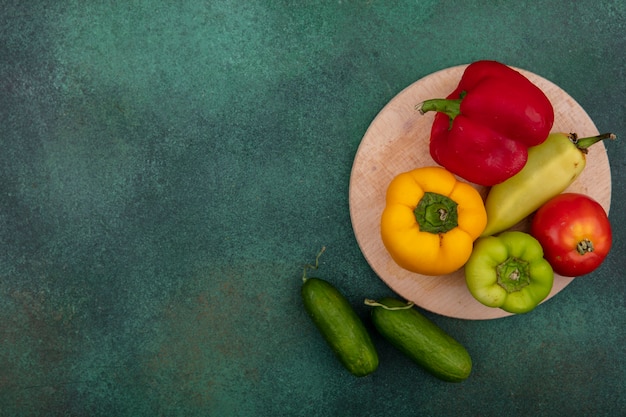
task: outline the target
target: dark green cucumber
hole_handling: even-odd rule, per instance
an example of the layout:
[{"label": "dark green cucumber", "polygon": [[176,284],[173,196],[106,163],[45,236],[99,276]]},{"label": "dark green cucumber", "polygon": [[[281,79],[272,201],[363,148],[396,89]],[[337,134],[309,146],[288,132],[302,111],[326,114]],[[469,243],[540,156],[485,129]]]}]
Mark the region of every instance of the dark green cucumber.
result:
[{"label": "dark green cucumber", "polygon": [[363,323],[345,297],[332,285],[326,281],[318,278],[306,278],[301,291],[303,302],[306,310],[316,326],[337,357],[347,370],[356,376],[365,376],[375,371],[379,362],[377,353],[369,334]]},{"label": "dark green cucumber", "polygon": [[445,381],[454,382],[460,382],[469,377],[472,366],[472,360],[466,349],[434,323],[420,313],[409,304],[392,298],[384,298],[378,301],[366,300],[366,304],[373,307],[372,314],[373,324],[383,337],[404,354],[435,376]]}]

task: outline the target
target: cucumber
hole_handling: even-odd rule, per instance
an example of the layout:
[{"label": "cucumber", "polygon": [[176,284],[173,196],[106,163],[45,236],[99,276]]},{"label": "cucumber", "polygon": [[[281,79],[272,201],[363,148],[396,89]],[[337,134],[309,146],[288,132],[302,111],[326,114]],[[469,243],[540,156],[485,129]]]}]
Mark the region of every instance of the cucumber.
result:
[{"label": "cucumber", "polygon": [[365,376],[372,373],[377,369],[379,361],[377,352],[370,337],[363,323],[344,296],[332,285],[327,281],[317,278],[305,278],[301,291],[302,297],[305,309],[320,332],[339,360],[348,371],[358,377]]},{"label": "cucumber", "polygon": [[374,307],[372,311],[372,320],[375,327],[385,339],[416,363],[435,376],[445,381],[454,382],[459,382],[469,378],[472,366],[472,360],[466,349],[434,323],[417,311],[412,305],[393,298],[383,298],[377,302],[372,300],[365,300],[366,304]]}]

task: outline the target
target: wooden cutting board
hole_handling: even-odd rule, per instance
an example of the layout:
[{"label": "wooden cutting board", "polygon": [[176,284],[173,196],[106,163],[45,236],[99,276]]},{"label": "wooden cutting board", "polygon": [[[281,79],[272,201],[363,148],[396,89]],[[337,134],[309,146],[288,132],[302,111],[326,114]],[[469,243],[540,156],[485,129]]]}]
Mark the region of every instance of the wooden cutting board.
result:
[{"label": "wooden cutting board", "polygon": [[[385,106],[372,122],[364,136],[355,156],[350,179],[349,198],[351,220],[357,241],[366,260],[380,278],[401,297],[426,310],[446,316],[465,319],[493,319],[511,315],[501,309],[487,307],[476,301],[467,290],[462,269],[452,274],[443,276],[425,276],[406,271],[395,264],[384,247],[380,235],[380,217],[384,207],[386,190],[392,178],[401,173],[418,167],[436,165],[430,156],[428,147],[430,131],[435,113],[420,114],[414,109],[418,103],[431,98],[444,98],[455,89],[467,64],[436,72],[417,81],[402,91]],[[578,133],[580,137],[592,136],[600,134],[593,122],[581,106],[561,88],[536,74],[515,68],[543,90],[552,103],[555,111],[554,131]],[[584,193],[598,201],[608,213],[610,207],[611,191],[610,167],[605,147],[601,142],[591,147],[587,156],[587,166],[581,175],[566,191]],[[574,279],[556,275],[553,288],[546,301],[562,290]],[[529,231],[528,221],[523,221],[512,229]],[[487,192],[487,188],[474,185],[484,197]]]}]

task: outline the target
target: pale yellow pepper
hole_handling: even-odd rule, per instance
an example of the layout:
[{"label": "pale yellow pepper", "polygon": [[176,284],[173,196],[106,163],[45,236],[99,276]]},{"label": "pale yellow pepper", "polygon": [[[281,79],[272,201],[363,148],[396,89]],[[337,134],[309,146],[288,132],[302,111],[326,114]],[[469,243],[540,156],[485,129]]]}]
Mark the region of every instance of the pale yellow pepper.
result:
[{"label": "pale yellow pepper", "polygon": [[419,168],[400,174],[391,181],[386,194],[386,205],[381,218],[381,234],[383,242],[391,257],[399,266],[412,272],[427,275],[444,275],[456,271],[466,263],[472,251],[473,243],[484,230],[487,218],[482,198],[476,189],[469,184],[458,180],[454,175],[445,169],[437,166]]}]

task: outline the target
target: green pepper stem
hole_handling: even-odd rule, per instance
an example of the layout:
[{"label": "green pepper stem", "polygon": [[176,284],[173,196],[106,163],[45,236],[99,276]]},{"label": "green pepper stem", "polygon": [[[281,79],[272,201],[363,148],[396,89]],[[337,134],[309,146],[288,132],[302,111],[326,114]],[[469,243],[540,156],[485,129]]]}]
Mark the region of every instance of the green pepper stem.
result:
[{"label": "green pepper stem", "polygon": [[616,135],[612,133],[606,133],[595,136],[583,138],[578,138],[576,133],[570,134],[570,139],[576,146],[580,150],[585,153],[587,153],[589,147],[592,145],[605,139],[609,139],[614,140],[616,139]]},{"label": "green pepper stem", "polygon": [[431,99],[423,102],[417,105],[416,108],[422,115],[430,111],[434,111],[444,113],[449,116],[452,121],[456,116],[460,114],[460,106],[462,99]]},{"label": "green pepper stem", "polygon": [[526,286],[530,285],[530,270],[528,262],[519,258],[511,256],[496,267],[497,277],[497,283],[509,293],[511,293],[519,291]]}]

